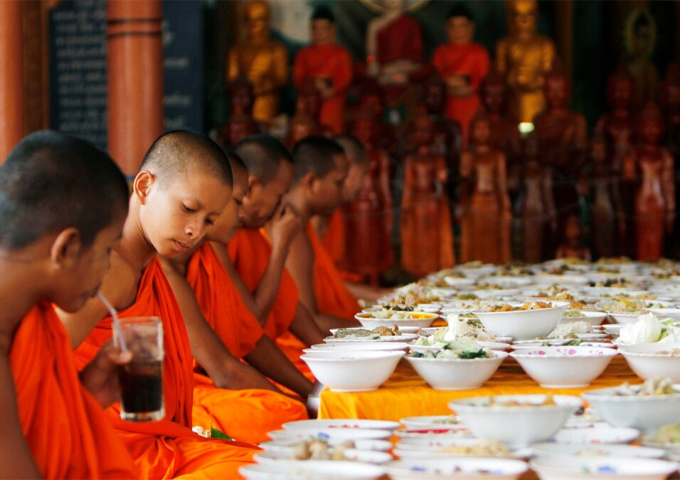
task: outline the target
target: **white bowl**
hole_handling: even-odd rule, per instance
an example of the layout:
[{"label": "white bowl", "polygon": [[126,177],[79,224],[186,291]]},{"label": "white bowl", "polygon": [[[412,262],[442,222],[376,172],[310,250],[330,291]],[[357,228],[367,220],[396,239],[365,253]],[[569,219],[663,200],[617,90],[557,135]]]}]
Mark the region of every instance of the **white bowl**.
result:
[{"label": "white bowl", "polygon": [[501,441],[512,447],[526,446],[530,444],[548,440],[563,426],[569,416],[583,405],[581,398],[573,396],[553,395],[555,405],[517,406],[502,405],[509,401],[540,403],[546,400],[546,395],[503,395],[494,397],[494,405],[489,406],[489,397],[478,397],[454,401],[449,403],[449,408],[458,414],[462,422],[466,424],[475,435],[484,439]]},{"label": "white bowl", "polygon": [[400,423],[407,429],[428,429],[432,428],[437,429],[450,429],[454,430],[467,427],[462,426],[458,418],[454,415],[438,415],[436,416],[421,416],[407,417],[400,419]]},{"label": "white bowl", "polygon": [[657,352],[680,349],[680,344],[676,343],[661,343],[656,343],[620,346],[619,350],[626,359],[629,365],[636,375],[645,380],[656,377],[666,378],[670,378],[673,382],[680,383],[680,356],[661,355]]},{"label": "white bowl", "polygon": [[677,470],[677,465],[673,463],[654,459],[646,459],[622,457],[581,457],[548,456],[536,458],[530,462],[531,467],[539,476],[541,480],[569,480],[574,479],[613,478],[629,480],[660,480],[664,479]]},{"label": "white bowl", "polygon": [[579,310],[583,315],[579,317],[561,317],[559,324],[567,323],[571,323],[576,322],[583,321],[587,322],[590,326],[597,326],[602,324],[608,315],[606,312],[599,312]]},{"label": "white bowl", "polygon": [[355,342],[353,343],[326,343],[313,345],[308,349],[304,349],[303,352],[307,353],[318,350],[327,351],[398,351],[400,350],[405,351],[409,350],[409,345],[402,342]]},{"label": "white bowl", "polygon": [[304,355],[300,357],[309,367],[315,377],[325,386],[334,391],[344,392],[371,391],[376,389],[381,385],[391,376],[400,360],[406,354],[402,350],[393,352],[327,352],[328,354],[335,353],[336,358],[315,358],[309,354]]},{"label": "white bowl", "polygon": [[612,444],[560,444],[551,442],[532,444],[531,448],[537,456],[552,455],[559,455],[582,456],[590,457],[595,456],[612,456],[648,458],[659,458],[664,457],[665,453],[664,449],[641,447],[628,445]]},{"label": "white bowl", "polygon": [[680,308],[649,308],[646,310],[658,316],[667,316],[676,320],[680,320]]},{"label": "white bowl", "polygon": [[631,427],[651,434],[663,425],[680,421],[680,391],[676,394],[648,396],[619,396],[615,395],[617,388],[608,388],[584,392],[582,396],[595,410],[603,420],[617,427]]},{"label": "white bowl", "polygon": [[638,320],[640,316],[641,316],[646,312],[640,312],[642,313],[630,314],[609,313],[610,318],[619,324],[624,325],[634,323]]},{"label": "white bowl", "polygon": [[541,347],[533,349],[522,349],[509,354],[518,361],[527,374],[544,388],[582,388],[587,386],[603,372],[612,359],[619,353],[615,350],[606,348],[598,348],[571,346],[562,347]]},{"label": "white bowl", "polygon": [[355,337],[345,338],[336,338],[328,337],[324,339],[324,342],[331,344],[338,343],[342,344],[357,343],[407,343],[417,339],[419,335],[415,334],[404,333],[404,334],[397,336],[382,336],[378,338]]},{"label": "white bowl", "polygon": [[[295,438],[290,438],[283,440],[274,440],[260,443],[258,446],[265,451],[280,454],[292,455],[300,443],[307,439]],[[387,440],[365,439],[352,439],[356,449],[364,451],[373,451],[386,452],[392,449],[393,445],[391,441]],[[341,438],[331,438],[327,439],[329,446],[340,445],[345,443],[349,440]]]},{"label": "white bowl", "polygon": [[527,463],[518,460],[487,458],[428,458],[424,459],[411,459],[397,461],[387,465],[387,471],[391,479],[396,480],[447,479],[453,478],[460,480],[485,479],[489,478],[510,480],[518,478],[528,470]]},{"label": "white bowl", "polygon": [[372,318],[372,313],[360,313],[354,316],[362,325],[365,329],[374,329],[380,327],[392,327],[394,324],[400,327],[404,326],[408,326],[424,328],[429,327],[438,317],[437,313],[417,312],[407,312],[411,315],[421,316],[424,318],[410,318],[402,319],[398,318],[392,319],[380,319]]},{"label": "white bowl", "polygon": [[337,478],[360,479],[377,479],[384,475],[385,469],[379,466],[347,461],[338,462],[330,461],[280,461],[275,464],[265,465],[250,465],[239,468],[239,473],[247,480],[269,480],[311,478]]},{"label": "white bowl", "polygon": [[[350,449],[344,449],[344,461],[349,461],[377,465],[384,465],[394,460],[391,454],[384,452],[366,450]],[[293,457],[294,453],[278,453],[265,451],[254,456],[254,460],[259,464],[277,465],[284,461],[296,460]]]},{"label": "white bowl", "polygon": [[503,312],[487,312],[475,311],[473,312],[481,322],[486,330],[497,336],[508,336],[518,340],[528,340],[540,337],[545,337],[552,332],[559,322],[564,312],[569,305],[569,302],[553,302],[554,307],[545,309]]},{"label": "white bowl", "polygon": [[307,440],[311,438],[317,438],[327,440],[331,442],[352,440],[352,441],[369,439],[372,440],[385,440],[391,438],[392,432],[387,430],[361,429],[310,428],[306,429],[277,430],[266,433],[273,441],[303,440]]},{"label": "white bowl", "polygon": [[[397,444],[393,454],[402,459],[413,458],[436,457],[446,456],[451,457],[478,457],[482,455],[468,455],[457,453],[442,451],[450,447],[474,447],[489,442],[472,437],[459,437],[443,436],[439,435],[426,438],[413,438],[402,440]],[[532,451],[526,447],[522,449],[516,450],[509,449],[507,455],[495,456],[486,455],[485,458],[525,458],[532,455]]]},{"label": "white bowl", "polygon": [[[430,346],[418,345],[413,344],[409,345],[410,351],[422,353],[440,351],[444,346],[443,342],[435,345]],[[509,343],[497,342],[492,342],[478,341],[479,346],[485,348],[489,348],[490,350],[505,351],[509,349],[510,345]]]},{"label": "white bowl", "polygon": [[638,438],[640,434],[639,430],[631,428],[582,428],[578,429],[564,429],[559,431],[554,437],[555,442],[561,444],[591,444],[595,445],[604,444],[627,444]]},{"label": "white bowl", "polygon": [[400,423],[391,421],[356,419],[322,419],[318,420],[302,420],[283,423],[282,428],[286,430],[317,428],[324,429],[331,428],[354,429],[364,429],[387,430],[391,431],[400,427]]},{"label": "white bowl", "polygon": [[442,359],[406,357],[416,371],[431,387],[437,390],[466,390],[480,388],[496,371],[504,359],[509,355],[505,352],[491,351],[492,358],[462,359]]}]

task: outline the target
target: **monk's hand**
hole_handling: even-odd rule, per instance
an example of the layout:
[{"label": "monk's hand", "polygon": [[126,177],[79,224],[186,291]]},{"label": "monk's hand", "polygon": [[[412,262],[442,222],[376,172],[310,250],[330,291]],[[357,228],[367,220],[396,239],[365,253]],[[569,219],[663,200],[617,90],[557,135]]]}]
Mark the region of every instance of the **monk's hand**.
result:
[{"label": "monk's hand", "polygon": [[274,249],[282,249],[287,250],[293,240],[302,230],[302,223],[298,215],[290,205],[281,204],[274,214],[272,221],[272,243]]},{"label": "monk's hand", "polygon": [[120,390],[117,370],[119,366],[129,363],[132,359],[132,353],[129,351],[122,351],[110,341],[104,344],[95,358],[80,372],[80,381],[104,409],[120,398]]}]

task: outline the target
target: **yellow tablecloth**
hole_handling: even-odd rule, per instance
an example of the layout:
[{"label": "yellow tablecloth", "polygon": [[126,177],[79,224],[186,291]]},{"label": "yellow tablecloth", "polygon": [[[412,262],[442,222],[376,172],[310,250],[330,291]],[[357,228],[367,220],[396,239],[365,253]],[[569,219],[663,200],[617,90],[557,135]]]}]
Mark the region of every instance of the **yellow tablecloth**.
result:
[{"label": "yellow tablecloth", "polygon": [[487,395],[548,393],[578,395],[583,391],[620,385],[625,381],[632,383],[641,383],[640,379],[633,374],[624,358],[618,355],[612,361],[604,373],[587,388],[579,389],[543,389],[528,376],[513,358],[506,359],[496,373],[482,388],[462,391],[440,391],[430,388],[412,368],[406,360],[401,361],[391,378],[379,389],[373,392],[353,393],[337,393],[324,389],[320,397],[319,419],[343,418],[384,420],[397,421],[404,417],[428,415],[446,415],[451,413],[448,407],[449,402],[456,399]]}]

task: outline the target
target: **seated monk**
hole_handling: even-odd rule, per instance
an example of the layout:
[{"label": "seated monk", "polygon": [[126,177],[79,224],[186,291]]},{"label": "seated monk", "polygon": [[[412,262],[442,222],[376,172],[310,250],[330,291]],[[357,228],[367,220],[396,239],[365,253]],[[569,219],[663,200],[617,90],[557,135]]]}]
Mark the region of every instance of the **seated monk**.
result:
[{"label": "seated monk", "polygon": [[[213,426],[234,438],[255,443],[266,441],[268,431],[280,429],[283,423],[307,418],[305,406],[301,403],[269,390],[277,389],[261,375],[266,375],[306,399],[312,389],[312,383],[301,374],[269,337],[265,336],[258,321],[246,307],[233,283],[210,244],[206,241],[171,259],[163,259],[162,264],[180,306],[192,344],[192,352],[201,372],[205,371],[209,376],[195,373],[193,424],[208,430]],[[205,238],[227,242],[238,225],[238,218],[247,185],[247,173],[244,163],[232,152],[228,152],[234,180],[231,198],[224,211]],[[227,400],[223,388],[230,388],[231,370],[240,368],[248,379],[252,377],[253,389],[233,391]],[[229,410],[218,405],[227,401],[230,405]],[[248,364],[236,360],[243,358]]]},{"label": "seated monk", "polygon": [[0,316],[0,406],[2,410],[2,428],[0,432],[0,462],[3,478],[87,479],[104,478],[137,478],[131,457],[102,410],[116,399],[118,392],[115,369],[130,359],[129,352],[119,352],[108,343],[78,377],[67,333],[52,307],[53,302],[66,311],[76,311],[95,294],[109,266],[109,249],[120,236],[127,209],[127,186],[123,175],[108,156],[85,141],[55,132],[43,131],[28,136],[15,147],[0,170],[0,263],[3,273],[0,283],[0,297],[3,307]]},{"label": "seated monk", "polygon": [[[212,246],[248,308],[259,321],[267,337],[275,341],[284,353],[309,380],[315,380],[306,364],[299,359],[303,349],[323,341],[324,336],[330,334],[320,329],[311,315],[298,301],[297,287],[284,266],[290,243],[301,227],[299,220],[292,210],[283,206],[281,200],[291,184],[293,172],[292,159],[281,143],[269,136],[259,135],[245,139],[237,145],[235,151],[243,161],[248,171],[247,189],[238,221],[241,226],[225,248],[223,241],[212,242]],[[271,218],[269,234],[261,230]]]},{"label": "seated monk", "polygon": [[[103,280],[101,291],[119,311],[120,317],[156,316],[162,319],[164,338],[163,382],[165,419],[154,422],[124,422],[119,419],[120,404],[115,404],[108,409],[109,417],[131,453],[140,478],[169,478],[187,476],[206,478],[236,478],[238,467],[251,462],[256,449],[250,444],[214,440],[208,441],[192,432],[193,362],[190,337],[185,326],[183,317],[157,256],[172,257],[187,251],[198,243],[226,206],[231,193],[232,176],[228,161],[221,149],[210,139],[202,135],[185,131],[173,131],[160,136],[150,148],[134,181],[122,237],[112,254],[110,270]],[[81,365],[92,358],[94,352],[112,337],[112,321],[100,299],[92,299],[76,314],[60,312]],[[243,388],[239,372],[234,372],[236,388]],[[223,408],[231,408],[227,400]]]},{"label": "seated monk", "polygon": [[310,222],[311,218],[317,215],[330,216],[342,201],[343,187],[349,168],[347,157],[342,147],[333,140],[318,136],[310,136],[297,143],[292,151],[294,162],[294,178],[293,185],[286,197],[289,206],[295,210],[306,227],[292,241],[286,264],[298,287],[301,301],[315,316],[323,329],[359,326],[354,316],[360,309],[357,300],[344,284],[341,275],[323,246]]}]

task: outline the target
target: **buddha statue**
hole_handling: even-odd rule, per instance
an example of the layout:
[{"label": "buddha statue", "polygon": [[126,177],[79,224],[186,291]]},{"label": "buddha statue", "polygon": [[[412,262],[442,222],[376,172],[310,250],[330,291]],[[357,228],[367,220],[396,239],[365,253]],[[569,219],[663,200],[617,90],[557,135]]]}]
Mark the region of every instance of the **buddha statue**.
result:
[{"label": "buddha statue", "polygon": [[256,121],[269,125],[278,113],[280,89],[286,84],[288,77],[288,59],[285,47],[280,42],[270,39],[270,6],[265,0],[248,0],[244,5],[247,37],[244,41],[233,47],[229,53],[227,71],[227,81],[232,81],[241,76],[245,76],[252,85],[254,95],[253,116]]},{"label": "buddha statue", "polygon": [[659,74],[651,59],[656,44],[656,28],[654,19],[647,8],[642,7],[631,11],[626,20],[624,32],[626,55],[627,55],[626,64],[628,71],[634,79],[633,108],[637,111],[649,100],[656,100],[658,94],[659,80]]},{"label": "buddha statue", "polygon": [[519,122],[533,122],[535,116],[545,108],[544,82],[546,73],[551,69],[555,53],[555,46],[551,39],[537,34],[538,3],[534,0],[514,0],[506,2],[509,13],[509,23],[511,34],[498,42],[496,49],[496,66],[500,74],[505,76],[512,95],[510,105],[510,112]]}]

